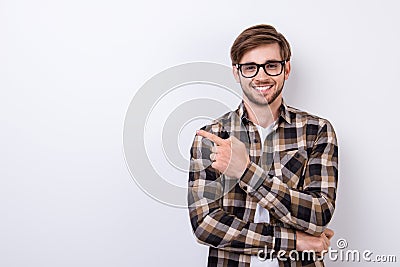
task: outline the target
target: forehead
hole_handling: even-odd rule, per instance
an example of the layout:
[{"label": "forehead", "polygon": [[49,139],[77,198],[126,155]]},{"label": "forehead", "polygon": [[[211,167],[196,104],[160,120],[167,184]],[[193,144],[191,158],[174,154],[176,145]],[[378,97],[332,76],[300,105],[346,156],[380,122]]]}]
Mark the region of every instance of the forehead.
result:
[{"label": "forehead", "polygon": [[240,61],[240,63],[253,62],[260,64],[264,63],[268,60],[282,60],[281,58],[280,51],[280,47],[278,43],[274,43],[270,44],[267,44],[259,46],[248,51],[244,53]]}]

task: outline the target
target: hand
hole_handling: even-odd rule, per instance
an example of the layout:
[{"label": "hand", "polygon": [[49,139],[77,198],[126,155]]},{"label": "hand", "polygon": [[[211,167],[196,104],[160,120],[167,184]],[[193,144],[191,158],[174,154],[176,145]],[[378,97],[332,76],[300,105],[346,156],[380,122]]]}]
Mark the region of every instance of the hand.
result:
[{"label": "hand", "polygon": [[330,244],[330,240],[334,234],[333,230],[326,228],[323,233],[319,237],[308,234],[301,231],[296,231],[296,250],[298,251],[311,250],[316,252],[320,252],[327,251],[329,248]]},{"label": "hand", "polygon": [[212,147],[212,153],[210,154],[210,158],[213,162],[211,166],[215,169],[226,175],[230,177],[239,178],[242,176],[248,165],[250,161],[248,153],[245,144],[233,136],[226,139],[223,139],[211,133],[207,132],[203,130],[198,130],[197,134],[214,142],[216,146]]},{"label": "hand", "polygon": [[334,235],[334,231],[332,229],[326,228],[323,233],[324,233],[326,237],[330,240],[333,236]]}]

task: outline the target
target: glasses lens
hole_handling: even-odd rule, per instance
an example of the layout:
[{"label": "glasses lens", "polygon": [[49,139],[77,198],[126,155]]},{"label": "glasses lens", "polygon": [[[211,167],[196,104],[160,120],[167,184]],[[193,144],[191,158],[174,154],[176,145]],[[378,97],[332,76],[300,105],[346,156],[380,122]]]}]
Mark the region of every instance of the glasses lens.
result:
[{"label": "glasses lens", "polygon": [[250,64],[246,65],[242,65],[241,68],[242,75],[246,77],[251,77],[256,75],[258,69],[257,65],[253,64]]},{"label": "glasses lens", "polygon": [[265,69],[268,75],[274,76],[278,75],[282,72],[283,64],[280,63],[282,62],[270,62],[265,65]]}]

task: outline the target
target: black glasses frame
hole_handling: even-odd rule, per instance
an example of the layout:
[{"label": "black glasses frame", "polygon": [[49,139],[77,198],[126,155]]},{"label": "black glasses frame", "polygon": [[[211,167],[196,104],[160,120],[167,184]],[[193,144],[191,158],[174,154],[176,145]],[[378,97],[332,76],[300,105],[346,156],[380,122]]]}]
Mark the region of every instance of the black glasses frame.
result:
[{"label": "black glasses frame", "polygon": [[[286,60],[281,60],[283,61],[267,61],[267,62],[263,64],[249,63],[240,64],[236,64],[236,68],[240,71],[241,75],[246,78],[251,78],[255,77],[258,73],[260,68],[263,68],[264,71],[267,75],[272,76],[277,76],[281,75],[284,69],[285,63],[286,65]],[[268,73],[265,67],[267,65],[272,63],[277,63],[281,64],[282,67],[280,73],[278,74],[274,74],[272,75]],[[257,66],[257,70],[254,75],[249,76],[245,76],[242,71],[242,66],[246,66],[247,65],[253,65]]]}]

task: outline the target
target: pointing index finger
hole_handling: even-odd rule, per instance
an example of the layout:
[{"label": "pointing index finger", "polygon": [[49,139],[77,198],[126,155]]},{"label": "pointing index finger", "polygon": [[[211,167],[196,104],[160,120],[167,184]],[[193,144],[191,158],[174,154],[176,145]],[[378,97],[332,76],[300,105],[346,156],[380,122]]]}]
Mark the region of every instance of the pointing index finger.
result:
[{"label": "pointing index finger", "polygon": [[200,130],[196,131],[197,134],[205,138],[209,139],[218,145],[222,145],[223,144],[225,140],[221,138],[216,135],[203,130]]}]

